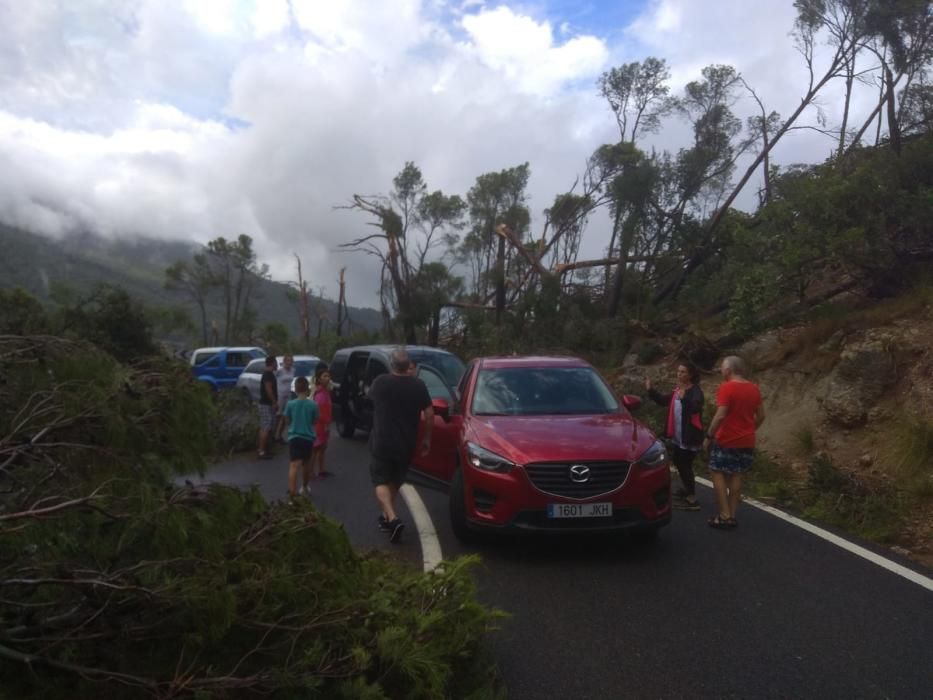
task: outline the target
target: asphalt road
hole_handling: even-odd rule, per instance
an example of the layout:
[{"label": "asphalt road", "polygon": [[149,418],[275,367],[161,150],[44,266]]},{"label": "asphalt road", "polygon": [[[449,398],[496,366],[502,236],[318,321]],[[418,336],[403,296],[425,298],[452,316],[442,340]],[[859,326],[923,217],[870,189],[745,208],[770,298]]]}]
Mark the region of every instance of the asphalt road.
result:
[{"label": "asphalt road", "polygon": [[[679,512],[655,545],[640,545],[618,538],[507,538],[465,548],[454,538],[447,518],[447,494],[430,488],[417,487],[436,527],[445,559],[476,550],[485,560],[477,574],[482,600],[512,614],[488,642],[512,700],[550,698],[933,698],[933,593],[764,512],[747,507],[740,512],[740,529],[728,532],[709,529],[704,522],[712,507],[712,492],[699,488],[704,512]],[[313,483],[313,502],[343,524],[356,547],[390,550],[420,566],[421,548],[412,524],[399,545],[392,545],[376,527],[377,508],[369,485],[365,439],[359,435],[353,442],[334,437],[327,467],[337,475]],[[207,479],[242,485],[258,483],[268,499],[284,498],[287,467],[285,447],[269,462],[243,457],[213,468]],[[403,503],[398,510],[408,524],[412,521]]]}]

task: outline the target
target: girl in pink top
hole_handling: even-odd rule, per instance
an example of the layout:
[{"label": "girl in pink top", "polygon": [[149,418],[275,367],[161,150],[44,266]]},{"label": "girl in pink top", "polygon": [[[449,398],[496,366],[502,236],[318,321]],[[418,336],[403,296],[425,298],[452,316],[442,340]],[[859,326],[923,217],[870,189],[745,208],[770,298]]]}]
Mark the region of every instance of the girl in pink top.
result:
[{"label": "girl in pink top", "polygon": [[332,418],[332,402],[330,392],[330,375],[326,366],[322,364],[315,371],[315,386],[313,398],[319,409],[319,416],[315,428],[316,439],[313,446],[311,460],[311,469],[314,476],[324,477],[333,475],[324,469],[324,460],[329,438],[330,425]]}]

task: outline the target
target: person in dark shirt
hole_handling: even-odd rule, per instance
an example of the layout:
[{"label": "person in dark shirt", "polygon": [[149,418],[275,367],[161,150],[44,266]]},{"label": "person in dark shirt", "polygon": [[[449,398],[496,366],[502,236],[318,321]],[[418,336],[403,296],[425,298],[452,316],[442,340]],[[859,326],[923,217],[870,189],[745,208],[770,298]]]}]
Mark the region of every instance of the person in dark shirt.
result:
[{"label": "person in dark shirt", "polygon": [[371,456],[370,472],[377,500],[382,510],[379,520],[380,529],[389,533],[392,543],[399,541],[404,525],[396,515],[394,504],[400,487],[404,484],[409,465],[415,454],[419,428],[423,415],[424,423],[420,448],[422,456],[430,450],[433,413],[430,396],[423,380],[408,373],[411,363],[405,348],[395,348],[390,357],[391,374],[383,374],[374,380],[368,393],[373,403],[374,415],[369,441]]},{"label": "person in dark shirt", "polygon": [[274,356],[268,356],[265,361],[265,370],[261,377],[260,384],[258,409],[259,413],[259,443],[257,456],[261,459],[267,459],[271,458],[268,447],[272,431],[275,425],[279,409],[276,373],[277,361]]}]

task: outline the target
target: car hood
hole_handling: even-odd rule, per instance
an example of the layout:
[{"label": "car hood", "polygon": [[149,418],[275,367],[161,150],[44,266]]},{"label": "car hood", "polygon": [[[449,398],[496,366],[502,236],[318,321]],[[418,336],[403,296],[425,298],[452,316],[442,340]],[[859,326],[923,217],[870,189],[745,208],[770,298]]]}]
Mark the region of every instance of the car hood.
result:
[{"label": "car hood", "polygon": [[465,438],[518,464],[541,462],[636,460],[655,440],[654,434],[626,413],[576,416],[472,416]]}]

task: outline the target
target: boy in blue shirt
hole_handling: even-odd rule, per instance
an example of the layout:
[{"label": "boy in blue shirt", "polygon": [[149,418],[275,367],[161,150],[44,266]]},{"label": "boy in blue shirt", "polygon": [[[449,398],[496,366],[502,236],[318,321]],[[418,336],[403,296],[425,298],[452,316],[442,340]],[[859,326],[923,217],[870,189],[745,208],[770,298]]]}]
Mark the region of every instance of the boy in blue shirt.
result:
[{"label": "boy in blue shirt", "polygon": [[[287,438],[289,446],[289,465],[288,490],[290,498],[294,498],[297,494],[310,495],[309,484],[311,473],[311,458],[313,445],[316,437],[314,427],[319,415],[318,405],[309,398],[309,383],[306,377],[300,377],[294,381],[297,398],[287,402],[284,414],[287,427]],[[299,492],[297,488],[297,476],[299,465],[302,469],[302,478],[303,486]]]}]

